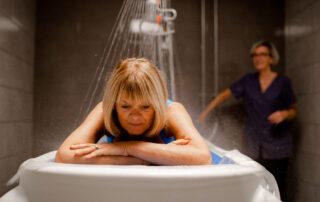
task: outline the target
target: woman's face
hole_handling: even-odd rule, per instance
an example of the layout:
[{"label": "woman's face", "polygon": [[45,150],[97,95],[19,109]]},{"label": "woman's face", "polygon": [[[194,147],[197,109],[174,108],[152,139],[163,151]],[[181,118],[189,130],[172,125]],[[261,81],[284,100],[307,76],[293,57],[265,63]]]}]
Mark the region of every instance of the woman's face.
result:
[{"label": "woman's face", "polygon": [[131,135],[140,135],[147,131],[151,126],[153,122],[154,114],[154,109],[151,105],[146,102],[140,101],[134,101],[125,97],[124,97],[117,103],[116,104],[116,110],[118,117],[118,119],[123,129],[124,129]]},{"label": "woman's face", "polygon": [[257,71],[262,71],[267,69],[270,68],[273,61],[272,57],[271,56],[268,48],[264,46],[258,46],[253,53],[252,58],[254,67],[255,67]]}]

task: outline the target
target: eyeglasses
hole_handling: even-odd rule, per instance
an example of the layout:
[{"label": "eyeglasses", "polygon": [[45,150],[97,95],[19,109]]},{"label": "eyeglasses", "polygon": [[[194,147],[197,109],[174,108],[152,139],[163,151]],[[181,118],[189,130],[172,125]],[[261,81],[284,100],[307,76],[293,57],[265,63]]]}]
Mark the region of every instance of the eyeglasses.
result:
[{"label": "eyeglasses", "polygon": [[251,58],[258,57],[264,57],[271,56],[271,55],[267,53],[263,53],[257,54],[254,53],[250,55]]}]

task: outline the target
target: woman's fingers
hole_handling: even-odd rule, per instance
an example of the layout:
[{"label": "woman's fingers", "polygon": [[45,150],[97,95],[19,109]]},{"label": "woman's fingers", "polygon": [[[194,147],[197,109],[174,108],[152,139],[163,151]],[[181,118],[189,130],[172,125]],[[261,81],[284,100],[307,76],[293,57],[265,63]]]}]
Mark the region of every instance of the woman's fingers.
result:
[{"label": "woman's fingers", "polygon": [[92,145],[92,146],[81,149],[78,149],[75,153],[76,156],[81,156],[91,153],[97,149],[95,145]]},{"label": "woman's fingers", "polygon": [[[70,148],[72,150],[76,150],[75,152],[75,156],[85,156],[85,158],[92,158],[96,156],[111,155],[115,155],[128,156],[125,145],[122,141],[121,143],[111,143],[95,144],[89,143],[83,144],[79,144],[71,145]],[[179,144],[186,144],[181,141],[179,141]]]},{"label": "woman's fingers", "polygon": [[70,149],[73,150],[77,149],[81,149],[94,146],[96,144],[90,143],[86,143],[82,144],[74,144],[70,146]]},{"label": "woman's fingers", "polygon": [[97,149],[99,150],[96,150],[85,156],[86,159],[95,158],[93,157],[102,156],[104,155],[104,151],[101,149]]},{"label": "woman's fingers", "polygon": [[86,159],[88,159],[99,156],[107,155],[111,155],[113,154],[109,152],[110,150],[110,148],[109,148],[112,143],[107,143],[109,144],[96,144],[95,147],[95,151],[92,152],[85,156]]}]

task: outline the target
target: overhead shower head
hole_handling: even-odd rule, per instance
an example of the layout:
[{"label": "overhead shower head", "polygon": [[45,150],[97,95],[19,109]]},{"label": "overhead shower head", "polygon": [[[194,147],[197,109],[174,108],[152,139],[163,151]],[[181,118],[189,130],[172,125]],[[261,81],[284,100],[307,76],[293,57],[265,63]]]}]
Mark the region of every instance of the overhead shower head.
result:
[{"label": "overhead shower head", "polygon": [[139,19],[133,19],[130,24],[130,28],[131,32],[136,33],[141,33],[151,35],[164,35],[173,34],[174,32],[174,30],[170,30],[166,29],[166,31],[163,26],[160,24],[154,22],[150,22]]},{"label": "overhead shower head", "polygon": [[[149,17],[147,18],[136,19],[132,19],[130,25],[130,31],[134,33],[140,33],[152,35],[164,35],[173,34],[174,32],[173,25],[172,21],[176,19],[177,15],[177,13],[175,9],[169,8],[162,8],[158,7],[156,8],[151,8],[149,11]],[[156,0],[147,0],[148,5],[149,4],[156,5]]]},{"label": "overhead shower head", "polygon": [[156,5],[158,3],[157,0],[147,0],[147,2],[146,0],[147,4],[152,4]]}]

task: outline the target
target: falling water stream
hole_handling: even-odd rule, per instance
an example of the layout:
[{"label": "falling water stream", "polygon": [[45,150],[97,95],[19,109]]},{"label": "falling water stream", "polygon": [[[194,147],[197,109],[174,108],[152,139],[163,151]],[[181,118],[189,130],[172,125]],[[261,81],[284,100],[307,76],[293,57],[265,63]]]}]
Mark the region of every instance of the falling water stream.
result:
[{"label": "falling water stream", "polygon": [[75,124],[78,125],[89,112],[102,98],[105,85],[114,67],[119,60],[123,58],[132,57],[138,58],[142,57],[151,60],[160,70],[166,81],[170,99],[176,100],[175,79],[175,71],[173,49],[174,20],[176,16],[176,10],[169,8],[171,0],[124,0],[121,8],[106,44],[98,66],[92,79],[84,100],[81,106],[80,113]]}]

